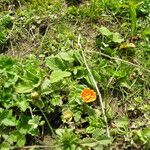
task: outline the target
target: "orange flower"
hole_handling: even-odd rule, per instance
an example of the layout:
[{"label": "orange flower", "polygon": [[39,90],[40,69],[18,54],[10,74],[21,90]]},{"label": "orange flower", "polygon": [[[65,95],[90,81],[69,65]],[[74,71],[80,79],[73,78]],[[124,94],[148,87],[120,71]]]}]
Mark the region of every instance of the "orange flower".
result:
[{"label": "orange flower", "polygon": [[92,102],[96,100],[96,92],[93,92],[95,91],[90,89],[90,88],[85,88],[81,93],[81,98],[87,103]]}]

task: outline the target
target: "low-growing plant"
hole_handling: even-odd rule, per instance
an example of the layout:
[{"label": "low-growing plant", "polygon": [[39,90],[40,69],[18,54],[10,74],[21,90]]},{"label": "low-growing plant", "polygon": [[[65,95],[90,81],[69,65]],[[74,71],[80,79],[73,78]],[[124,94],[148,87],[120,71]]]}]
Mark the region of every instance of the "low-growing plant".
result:
[{"label": "low-growing plant", "polygon": [[[47,117],[49,113],[56,111],[56,107],[60,107],[60,111],[63,115],[62,117],[62,121],[65,121],[63,127],[65,128],[67,123],[70,127],[69,128],[75,132],[77,132],[76,128],[72,128],[69,124],[70,124],[74,118],[76,122],[76,126],[82,126],[84,122],[90,125],[87,130],[88,132],[85,131],[85,137],[94,132],[96,128],[101,128],[105,127],[101,118],[100,114],[94,115],[94,111],[91,106],[87,106],[81,98],[80,94],[86,85],[81,85],[78,83],[82,78],[87,80],[87,83],[90,84],[90,82],[86,79],[88,75],[89,74],[81,76],[77,81],[76,79],[78,72],[78,67],[83,64],[81,59],[80,52],[67,51],[69,52],[61,52],[56,55],[52,55],[46,58],[46,66],[48,67],[46,73],[40,66],[41,64],[37,61],[36,57],[31,55],[27,58],[22,59],[19,64],[17,60],[13,60],[9,57],[1,56],[0,58],[1,77],[4,79],[1,83],[1,105],[2,107],[0,111],[1,113],[0,117],[1,121],[1,147],[7,146],[8,147],[12,146],[16,146],[20,147],[26,145],[27,135],[31,138],[32,136],[36,136],[40,134],[39,127],[43,125],[45,121],[48,125],[50,131],[54,137],[55,131],[53,131],[52,126]],[[62,129],[65,133],[59,137],[59,143],[64,149],[68,148],[69,149],[75,148],[77,145],[85,147],[93,147],[88,144],[86,144],[86,140],[93,143],[94,147],[101,147],[102,145],[106,145],[111,142],[97,142],[97,139],[94,140],[94,137],[82,141],[80,133],[77,137],[74,133],[70,133],[69,129]],[[68,118],[65,116],[69,114],[64,113],[68,108],[73,114]],[[85,115],[85,119],[81,119],[81,115]],[[93,97],[91,102],[96,100],[96,97]],[[76,92],[72,93],[76,86]],[[38,112],[42,112],[41,116]],[[91,127],[93,131],[89,131]],[[61,94],[61,93],[65,92],[66,94]],[[79,65],[75,65],[76,62]],[[65,95],[68,93],[68,97]],[[79,62],[81,61],[81,65]]]}]

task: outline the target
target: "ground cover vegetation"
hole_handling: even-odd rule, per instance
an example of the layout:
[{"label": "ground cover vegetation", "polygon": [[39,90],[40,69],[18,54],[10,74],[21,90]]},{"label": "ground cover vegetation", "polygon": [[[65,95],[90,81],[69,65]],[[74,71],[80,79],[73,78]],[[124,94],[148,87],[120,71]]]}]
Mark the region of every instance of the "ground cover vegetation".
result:
[{"label": "ground cover vegetation", "polygon": [[52,150],[105,150],[109,149],[116,150],[150,150],[150,48],[150,0],[0,0],[0,104],[0,150],[19,149]]}]

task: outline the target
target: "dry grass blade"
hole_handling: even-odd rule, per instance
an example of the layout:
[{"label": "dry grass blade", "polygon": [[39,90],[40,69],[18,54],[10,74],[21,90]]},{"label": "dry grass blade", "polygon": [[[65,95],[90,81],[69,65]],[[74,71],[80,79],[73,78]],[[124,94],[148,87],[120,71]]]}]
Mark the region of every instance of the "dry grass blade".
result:
[{"label": "dry grass blade", "polygon": [[[105,112],[103,103],[101,94],[97,85],[96,80],[95,80],[91,71],[88,65],[83,51],[82,50],[82,54],[83,60],[85,64],[86,68],[89,73],[91,79],[93,83],[93,85],[94,85],[98,95],[99,99],[99,100],[101,107],[102,112],[105,124],[106,124],[106,128],[107,136],[110,137],[109,126],[108,128],[107,118]],[[79,35],[78,38],[78,44],[81,50],[82,47],[80,43],[81,35]]]},{"label": "dry grass blade", "polygon": [[133,63],[122,59],[121,58],[113,57],[110,56],[104,53],[100,52],[91,51],[87,51],[85,52],[92,53],[96,53],[101,55],[102,56],[106,57],[110,59],[116,60],[127,64],[141,69],[145,71],[150,73],[150,70],[145,68],[144,67]]}]

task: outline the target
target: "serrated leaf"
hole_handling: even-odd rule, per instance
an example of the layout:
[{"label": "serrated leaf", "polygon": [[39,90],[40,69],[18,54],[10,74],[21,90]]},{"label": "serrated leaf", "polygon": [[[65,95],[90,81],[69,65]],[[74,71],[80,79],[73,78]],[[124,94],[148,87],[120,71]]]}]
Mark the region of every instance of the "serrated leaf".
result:
[{"label": "serrated leaf", "polygon": [[16,87],[16,92],[19,93],[30,93],[34,88],[32,84],[23,84],[19,83]]},{"label": "serrated leaf", "polygon": [[28,66],[32,68],[28,68],[28,70],[24,70],[24,72],[23,76],[20,76],[21,81],[16,85],[16,92],[19,93],[27,93],[31,92],[34,88],[38,87],[41,83],[41,74],[39,70],[33,67],[36,67],[34,66]]},{"label": "serrated leaf", "polygon": [[66,69],[65,65],[60,57],[54,56],[49,56],[51,57],[47,57],[46,60],[46,67],[47,65],[50,69],[55,70],[59,70],[57,69],[62,70]]},{"label": "serrated leaf", "polygon": [[39,116],[33,116],[33,118],[28,121],[28,124],[32,126],[33,129],[36,129],[40,123],[41,117]]},{"label": "serrated leaf", "polygon": [[20,83],[16,86],[16,92],[19,93],[29,93],[35,88],[39,86],[41,82],[40,80],[36,83],[35,83],[31,81],[27,80],[28,81],[24,81]]},{"label": "serrated leaf", "polygon": [[41,93],[45,95],[50,94],[53,90],[51,86],[51,84],[50,80],[46,78],[41,85]]},{"label": "serrated leaf", "polygon": [[59,81],[65,78],[66,77],[68,77],[72,74],[70,72],[66,71],[56,70],[58,71],[53,71],[51,74],[50,79],[51,83],[54,83]]},{"label": "serrated leaf", "polygon": [[[17,74],[13,73],[12,72],[10,78],[9,76],[7,82],[5,82],[4,87],[8,88],[12,85],[16,85],[15,84],[17,81],[19,76]],[[13,77],[12,78],[12,76],[13,76]]]},{"label": "serrated leaf", "polygon": [[24,135],[22,134],[20,134],[17,139],[17,145],[20,147],[24,146],[26,142],[26,139]]},{"label": "serrated leaf", "polygon": [[105,134],[105,130],[103,129],[98,128],[94,129],[94,131],[92,133],[92,137],[96,139],[98,139],[100,138],[103,139],[107,137],[102,138],[102,136]]},{"label": "serrated leaf", "polygon": [[17,122],[16,117],[15,118],[12,114],[12,110],[6,110],[0,109],[0,124],[2,124],[6,126],[16,126]]},{"label": "serrated leaf", "polygon": [[28,107],[29,106],[29,102],[25,100],[21,100],[23,101],[18,101],[17,106],[20,107],[20,108],[24,113],[25,111]]},{"label": "serrated leaf", "polygon": [[41,90],[43,91],[49,89],[51,85],[50,80],[46,78],[41,85]]},{"label": "serrated leaf", "polygon": [[26,141],[25,135],[24,134],[17,131],[17,130],[13,130],[15,131],[11,132],[11,135],[9,136],[10,140],[9,143],[10,141],[17,142],[17,146],[21,146],[20,147],[24,146],[24,145]]},{"label": "serrated leaf", "polygon": [[74,58],[70,55],[68,54],[70,53],[65,52],[61,52],[56,56],[62,57],[60,58],[66,61],[73,62],[74,60]]},{"label": "serrated leaf", "polygon": [[28,120],[31,118],[29,116],[21,115],[20,118],[19,122],[17,126],[17,130],[21,133],[23,134],[27,134],[30,130],[31,126],[28,124]]},{"label": "serrated leaf", "polygon": [[52,96],[51,103],[53,106],[61,106],[62,104],[62,100],[61,96],[57,94],[53,94]]},{"label": "serrated leaf", "polygon": [[24,115],[23,114],[20,118],[19,123],[17,125],[17,129],[20,133],[26,135],[24,134],[29,134],[33,136],[36,135],[37,135],[38,131],[37,129],[34,129],[32,125],[28,124],[28,121],[31,120],[31,117]]},{"label": "serrated leaf", "polygon": [[16,126],[17,123],[16,118],[12,117],[13,118],[7,118],[3,119],[3,121],[1,123],[6,126]]}]

